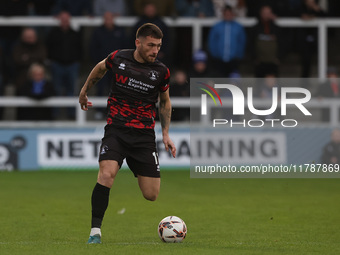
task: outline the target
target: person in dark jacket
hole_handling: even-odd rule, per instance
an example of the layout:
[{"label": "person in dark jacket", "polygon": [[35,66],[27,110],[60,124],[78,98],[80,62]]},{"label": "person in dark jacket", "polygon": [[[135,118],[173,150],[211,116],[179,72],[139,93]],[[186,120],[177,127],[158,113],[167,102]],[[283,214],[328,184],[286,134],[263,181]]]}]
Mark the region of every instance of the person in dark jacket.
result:
[{"label": "person in dark jacket", "polygon": [[260,8],[259,13],[258,22],[255,26],[251,28],[250,35],[251,39],[248,41],[252,44],[250,46],[251,54],[255,64],[255,76],[262,78],[269,74],[273,73],[278,74],[279,72],[280,46],[281,32],[278,26],[274,22],[276,18],[272,11],[271,7],[269,5],[265,5]]},{"label": "person in dark jacket", "polygon": [[[114,21],[115,17],[111,12],[106,12],[103,16],[103,25],[95,29],[91,37],[90,46],[90,52],[91,58],[95,64],[108,56],[111,52],[116,50],[125,48],[126,44],[126,37],[125,32],[123,28],[116,25]],[[97,96],[107,96],[109,91],[110,86],[110,82],[112,78],[112,74],[108,72],[97,84]]]},{"label": "person in dark jacket", "polygon": [[327,70],[327,80],[319,86],[317,93],[317,96],[323,98],[339,98],[340,96],[340,87],[338,73],[337,69],[334,67],[329,67]]},{"label": "person in dark jacket", "polygon": [[[310,28],[305,27],[298,29],[298,38],[299,50],[301,58],[301,77],[306,78],[310,77],[313,57],[317,51],[317,43],[318,45],[317,36],[317,28],[310,27]],[[315,0],[302,0],[301,18],[304,20],[311,20],[318,17],[325,17],[326,14],[317,3]]]},{"label": "person in dark jacket", "polygon": [[93,14],[93,9],[92,0],[71,0],[73,1],[67,0],[56,0],[56,1],[52,9],[52,13],[53,15],[57,15],[61,12],[65,11],[69,13],[70,13],[71,16],[81,16],[85,15],[92,16]]},{"label": "person in dark jacket", "polygon": [[[183,70],[179,69],[174,72],[173,79],[170,83],[171,88],[170,92],[170,96],[173,97],[189,98],[190,94],[190,86],[188,82],[188,78],[186,72]],[[190,119],[190,109],[188,108],[177,107],[173,109],[172,116],[172,120],[175,121],[189,121]]]},{"label": "person in dark jacket", "polygon": [[[79,68],[82,55],[82,46],[80,33],[72,29],[70,23],[71,15],[67,12],[64,11],[59,14],[58,18],[60,21],[60,25],[52,29],[48,34],[46,43],[48,50],[48,57],[51,62],[51,71],[56,93],[59,96],[74,96],[75,94],[76,83],[79,75]],[[67,111],[68,119],[75,119],[75,108],[68,108]],[[56,111],[56,117],[60,114]]]},{"label": "person in dark jacket", "polygon": [[46,48],[44,44],[39,40],[36,31],[32,28],[25,28],[22,32],[20,40],[16,44],[13,49],[13,60],[15,68],[16,75],[15,83],[17,88],[22,86],[26,82],[28,77],[27,74],[29,67],[34,63],[45,64],[47,57]]},{"label": "person in dark jacket", "polygon": [[[122,49],[126,47],[126,39],[125,30],[115,24],[115,15],[112,13],[107,11],[103,16],[103,25],[95,29],[91,37],[90,46],[90,52],[91,58],[95,64],[108,56],[111,52],[117,50]],[[111,72],[107,72],[101,80],[97,83],[96,92],[96,96],[107,96],[109,93],[113,76]],[[105,116],[106,108],[97,107],[96,110],[95,119],[103,119]]]},{"label": "person in dark jacket", "polygon": [[340,164],[340,129],[337,128],[333,130],[331,136],[331,141],[329,142],[324,146],[321,158],[323,164]]},{"label": "person in dark jacket", "polygon": [[81,58],[81,42],[79,33],[73,30],[70,25],[70,14],[66,12],[61,12],[58,17],[60,21],[60,25],[52,29],[49,33],[47,37],[48,58],[51,60],[51,70],[56,92],[58,96],[74,96],[76,82],[78,77],[79,66],[79,62]]},{"label": "person in dark jacket", "polygon": [[[340,98],[340,83],[338,75],[338,72],[335,67],[329,67],[327,71],[327,80],[321,84],[319,85],[316,96],[321,100],[325,98]],[[321,111],[321,120],[324,122],[329,122],[330,118],[330,109],[328,108],[322,108]]]},{"label": "person in dark jacket", "polygon": [[93,0],[93,11],[95,16],[104,16],[106,12],[109,12],[114,14],[115,15],[120,16],[124,16],[128,14],[127,1],[123,0]]},{"label": "person in dark jacket", "polygon": [[[19,39],[22,28],[22,26],[5,26],[1,25],[0,28],[0,46],[2,49],[2,58],[0,59],[3,70],[3,80],[4,84],[10,83],[14,82],[16,73],[15,71],[12,54],[13,48],[18,39]],[[25,16],[28,14],[28,8],[29,0],[23,0],[19,1],[17,0],[0,0],[0,17]]]}]

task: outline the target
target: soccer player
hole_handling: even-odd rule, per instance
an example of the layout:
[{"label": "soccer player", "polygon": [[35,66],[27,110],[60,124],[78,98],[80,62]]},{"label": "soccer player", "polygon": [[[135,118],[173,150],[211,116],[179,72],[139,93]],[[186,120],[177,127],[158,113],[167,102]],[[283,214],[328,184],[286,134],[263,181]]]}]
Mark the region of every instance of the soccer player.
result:
[{"label": "soccer player", "polygon": [[163,32],[155,25],[147,22],[137,30],[135,44],[137,49],[126,49],[113,51],[108,57],[97,64],[90,73],[79,95],[80,108],[86,111],[93,104],[88,100],[87,93],[104,75],[108,70],[113,72],[114,81],[112,85],[107,105],[108,109],[107,123],[100,150],[99,161],[99,171],[97,181],[93,191],[91,200],[92,210],[91,230],[88,243],[101,243],[101,227],[103,218],[109,202],[109,194],[116,175],[125,159],[130,169],[138,179],[138,183],[144,197],[148,200],[153,201],[157,198],[160,187],[160,172],[154,132],[156,109],[155,105],[159,97],[159,114],[162,130],[163,142],[167,151],[171,151],[172,156],[176,157],[176,148],[169,136],[169,127],[171,116],[171,104],[169,96],[169,69],[156,59],[162,43]]}]

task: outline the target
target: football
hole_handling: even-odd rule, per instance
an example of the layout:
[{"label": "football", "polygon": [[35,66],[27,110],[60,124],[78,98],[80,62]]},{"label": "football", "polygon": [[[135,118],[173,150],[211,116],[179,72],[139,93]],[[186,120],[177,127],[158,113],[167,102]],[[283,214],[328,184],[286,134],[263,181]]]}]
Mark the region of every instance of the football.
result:
[{"label": "football", "polygon": [[183,241],[183,240],[186,236],[187,232],[187,228],[185,222],[180,218],[176,216],[168,216],[163,219],[160,222],[158,226],[158,234],[160,238],[163,242],[172,243],[178,243]]}]

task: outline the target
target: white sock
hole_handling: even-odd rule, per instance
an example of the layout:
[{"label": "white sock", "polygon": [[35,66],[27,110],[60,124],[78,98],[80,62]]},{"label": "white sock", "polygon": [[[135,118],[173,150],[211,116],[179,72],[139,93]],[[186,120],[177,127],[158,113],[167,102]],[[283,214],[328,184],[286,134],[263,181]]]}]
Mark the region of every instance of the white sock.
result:
[{"label": "white sock", "polygon": [[101,236],[101,229],[99,228],[91,228],[90,236],[99,235]]}]

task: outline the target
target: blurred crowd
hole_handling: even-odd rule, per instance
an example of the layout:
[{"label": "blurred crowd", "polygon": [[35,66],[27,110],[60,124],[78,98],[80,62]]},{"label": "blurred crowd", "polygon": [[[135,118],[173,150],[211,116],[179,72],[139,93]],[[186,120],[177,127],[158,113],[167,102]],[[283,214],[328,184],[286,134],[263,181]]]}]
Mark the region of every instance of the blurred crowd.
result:
[{"label": "blurred crowd", "polygon": [[[312,75],[312,61],[317,51],[317,28],[283,28],[276,25],[275,19],[279,17],[291,17],[311,20],[316,17],[340,17],[340,1],[330,0],[163,0],[0,0],[0,16],[53,16],[59,20],[59,25],[52,27],[15,27],[0,26],[0,96],[5,95],[6,87],[11,84],[14,88],[14,95],[26,96],[39,100],[53,96],[76,96],[80,87],[84,81],[81,77],[82,71],[88,72],[95,64],[103,59],[113,50],[125,48],[134,48],[134,38],[137,28],[144,23],[150,22],[159,26],[164,33],[163,44],[158,58],[168,66],[172,73],[170,95],[176,97],[188,97],[190,91],[188,81],[190,77],[233,77],[238,78],[244,76],[242,67],[246,62],[250,67],[247,76],[258,77],[268,77],[275,87],[275,78],[280,77],[280,66],[283,59],[291,52],[296,52],[301,69],[298,77],[308,78]],[[168,27],[162,17],[194,17],[198,18],[215,17],[221,19],[211,27],[204,27],[202,49],[193,53],[191,27]],[[74,30],[70,23],[72,16],[102,17],[104,23],[97,27],[83,27],[79,30]],[[39,110],[35,115],[25,113],[25,109],[19,109],[16,114],[19,120],[33,119],[38,120],[58,119],[58,112],[49,109]],[[338,84],[329,82],[316,91],[320,97],[340,97]],[[108,96],[111,74],[107,73],[97,86],[96,96]],[[132,27],[121,27],[115,24],[115,19],[120,16],[138,16],[137,23]],[[258,22],[254,26],[245,28],[236,20],[243,17],[255,17]],[[174,120],[186,120],[189,114],[184,110],[174,114]],[[257,96],[268,97],[268,84],[264,84]],[[337,77],[337,67],[331,67],[328,74]],[[74,110],[69,109],[66,114],[68,119],[74,119]],[[0,120],[3,112],[0,108]],[[328,34],[332,36],[332,29]]]}]

